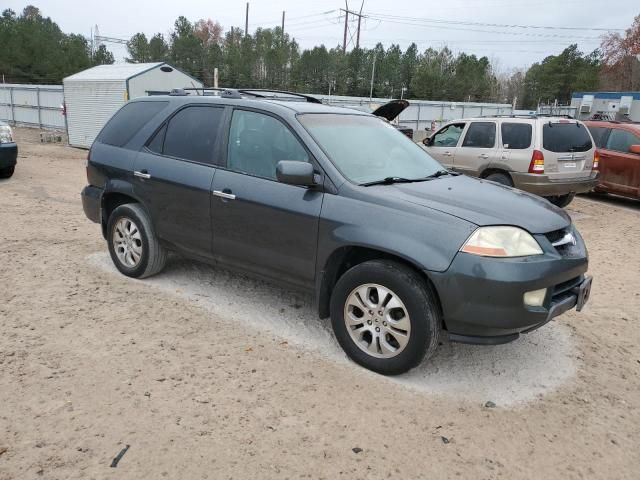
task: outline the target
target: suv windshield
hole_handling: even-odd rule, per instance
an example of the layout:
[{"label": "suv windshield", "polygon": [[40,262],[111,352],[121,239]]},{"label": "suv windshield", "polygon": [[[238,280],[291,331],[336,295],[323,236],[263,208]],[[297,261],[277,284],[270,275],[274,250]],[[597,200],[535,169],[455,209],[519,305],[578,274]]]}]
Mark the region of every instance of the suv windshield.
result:
[{"label": "suv windshield", "polygon": [[549,122],[544,125],[543,130],[543,149],[553,152],[582,152],[590,150],[592,146],[591,138],[586,128],[579,123],[553,123]]},{"label": "suv windshield", "polygon": [[349,181],[359,184],[376,182],[391,178],[410,180],[422,179],[442,170],[442,166],[421,148],[392,126],[379,118],[361,115],[337,114],[304,114],[297,118],[314,138],[333,163]]}]

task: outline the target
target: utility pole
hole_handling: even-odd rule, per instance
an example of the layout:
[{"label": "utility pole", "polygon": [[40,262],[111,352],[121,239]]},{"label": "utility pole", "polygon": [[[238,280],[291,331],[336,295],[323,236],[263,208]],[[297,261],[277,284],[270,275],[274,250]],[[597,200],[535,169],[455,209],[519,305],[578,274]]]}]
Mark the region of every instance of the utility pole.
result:
[{"label": "utility pole", "polygon": [[283,11],[282,14],[282,23],[281,27],[282,33],[283,39],[284,37],[284,33],[285,15],[285,11]]},{"label": "utility pole", "polygon": [[364,3],[364,0],[362,0],[361,7],[358,16],[357,36],[356,43],[356,48],[359,48],[360,42],[360,31],[361,27],[362,11]]},{"label": "utility pole", "polygon": [[346,53],[347,34],[348,24],[348,13],[349,13],[347,0],[345,0],[345,3],[346,9],[344,10],[345,14],[344,34],[343,41],[343,54]]},{"label": "utility pole", "polygon": [[248,28],[249,10],[249,2],[247,2],[246,5],[246,9],[245,28],[245,37],[248,36]]},{"label": "utility pole", "polygon": [[[356,37],[355,48],[360,48],[360,39],[361,21],[363,17],[366,18],[366,15],[362,15],[362,11],[364,4],[364,0],[362,1],[361,6],[359,12],[349,10],[348,4],[347,0],[345,0],[345,9],[340,9],[340,11],[345,13],[344,37],[343,38],[343,53],[346,53],[347,43],[347,35],[349,31],[348,23],[349,15],[358,17],[358,21]],[[352,34],[349,41],[353,44],[353,36]]]},{"label": "utility pole", "polygon": [[376,51],[374,54],[373,62],[371,79],[370,88],[370,103],[372,99],[373,88],[374,82],[375,69],[377,53]]}]

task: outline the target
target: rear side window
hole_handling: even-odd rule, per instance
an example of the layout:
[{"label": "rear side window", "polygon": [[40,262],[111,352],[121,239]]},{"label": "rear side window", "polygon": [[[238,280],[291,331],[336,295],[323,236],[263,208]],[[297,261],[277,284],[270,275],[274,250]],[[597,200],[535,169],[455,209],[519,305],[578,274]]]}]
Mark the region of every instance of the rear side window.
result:
[{"label": "rear side window", "polygon": [[505,123],[507,122],[501,124],[501,131],[503,148],[508,149],[526,149],[530,147],[532,138],[532,128],[531,124],[525,123]]},{"label": "rear side window", "polygon": [[629,153],[629,148],[633,145],[640,145],[640,138],[632,133],[624,130],[616,129],[612,129],[605,148],[611,150],[620,152]]},{"label": "rear side window", "polygon": [[138,102],[132,102],[125,105],[112,117],[103,129],[96,141],[101,143],[119,147],[123,146],[149,121],[159,112],[167,106],[168,102],[153,101],[142,101]]},{"label": "rear side window", "polygon": [[493,122],[472,122],[469,127],[462,145],[462,147],[487,148],[491,148],[495,146],[496,128],[496,124]]},{"label": "rear side window", "polygon": [[166,125],[161,128],[148,144],[147,148],[156,153],[197,162],[212,164],[214,151],[223,115],[223,108],[206,106],[192,106],[183,109],[173,116]]},{"label": "rear side window", "polygon": [[580,123],[546,123],[543,127],[543,149],[553,152],[582,152],[590,150],[592,146],[591,138],[585,126]]},{"label": "rear side window", "polygon": [[610,129],[602,127],[589,127],[589,130],[593,138],[595,143],[598,148],[604,148],[606,143],[608,133]]}]

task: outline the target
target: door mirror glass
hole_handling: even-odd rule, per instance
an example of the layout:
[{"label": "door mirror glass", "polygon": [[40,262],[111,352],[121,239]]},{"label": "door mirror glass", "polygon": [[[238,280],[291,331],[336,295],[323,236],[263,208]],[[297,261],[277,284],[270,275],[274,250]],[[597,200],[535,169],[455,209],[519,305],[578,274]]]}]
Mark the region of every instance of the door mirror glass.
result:
[{"label": "door mirror glass", "polygon": [[294,185],[311,186],[315,184],[314,177],[314,172],[312,164],[306,161],[302,161],[282,160],[277,163],[276,172],[276,177],[279,182]]},{"label": "door mirror glass", "polygon": [[631,145],[629,148],[629,152],[632,153],[636,154],[640,154],[640,144],[634,144],[636,145]]}]

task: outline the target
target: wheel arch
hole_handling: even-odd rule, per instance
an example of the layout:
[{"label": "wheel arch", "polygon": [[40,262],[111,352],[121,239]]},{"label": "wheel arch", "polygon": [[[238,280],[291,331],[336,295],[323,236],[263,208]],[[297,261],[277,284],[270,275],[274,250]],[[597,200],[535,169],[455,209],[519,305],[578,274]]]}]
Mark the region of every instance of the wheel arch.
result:
[{"label": "wheel arch", "polygon": [[143,203],[135,194],[131,185],[125,182],[114,182],[107,185],[101,199],[101,225],[104,238],[106,238],[106,233],[108,221],[111,214],[115,209],[122,205],[129,203],[138,203],[145,211],[148,215],[148,212]]},{"label": "wheel arch", "polygon": [[427,288],[431,289],[441,314],[443,312],[438,293],[428,274],[409,259],[391,252],[375,248],[355,245],[342,246],[334,250],[328,257],[317,283],[316,299],[319,317],[326,318],[330,316],[330,301],[333,290],[338,280],[346,271],[355,266],[370,260],[380,259],[393,261],[405,265],[419,274],[424,280]]},{"label": "wheel arch", "polygon": [[481,173],[479,177],[483,179],[486,178],[490,175],[495,173],[502,174],[508,177],[512,182],[513,184],[513,179],[511,175],[510,171],[507,170],[502,168],[496,167],[486,167]]}]

